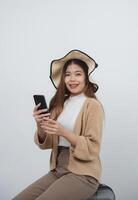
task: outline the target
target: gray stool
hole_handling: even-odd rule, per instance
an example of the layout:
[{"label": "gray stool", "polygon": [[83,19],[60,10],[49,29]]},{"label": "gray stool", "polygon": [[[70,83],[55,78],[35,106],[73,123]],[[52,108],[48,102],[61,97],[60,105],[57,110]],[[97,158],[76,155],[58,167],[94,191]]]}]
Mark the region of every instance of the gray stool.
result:
[{"label": "gray stool", "polygon": [[104,184],[100,184],[95,194],[94,195],[94,196],[88,198],[87,200],[115,200],[115,194],[112,188]]}]

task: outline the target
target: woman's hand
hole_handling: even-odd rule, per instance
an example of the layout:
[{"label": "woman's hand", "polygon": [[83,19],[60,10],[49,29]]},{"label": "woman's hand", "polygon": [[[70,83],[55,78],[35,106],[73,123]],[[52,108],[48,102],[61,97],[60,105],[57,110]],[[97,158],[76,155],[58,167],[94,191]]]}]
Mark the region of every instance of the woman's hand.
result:
[{"label": "woman's hand", "polygon": [[43,122],[44,117],[47,118],[49,118],[50,114],[51,113],[45,113],[44,115],[44,111],[45,112],[49,109],[42,109],[38,110],[38,109],[41,104],[40,102],[39,104],[35,106],[33,112],[33,116],[38,126],[41,126],[42,120]]},{"label": "woman's hand", "polygon": [[50,119],[46,117],[44,117],[42,123],[41,122],[41,127],[44,131],[45,132],[48,134],[53,134],[57,135],[64,136],[65,128],[58,122],[52,119]]},{"label": "woman's hand", "polygon": [[43,122],[44,116],[47,120],[48,117],[49,119],[50,113],[45,113],[45,114],[43,113],[47,111],[47,109],[43,109],[39,110],[38,109],[41,104],[40,102],[37,106],[36,105],[33,111],[33,116],[36,122],[37,126],[37,132],[39,139],[39,141],[43,143],[46,137],[46,135],[45,131],[41,128],[41,123]]},{"label": "woman's hand", "polygon": [[48,134],[53,134],[57,135],[62,136],[68,140],[71,144],[71,145],[75,146],[77,141],[77,136],[64,127],[63,125],[56,121],[52,119],[50,119],[46,117],[44,117],[43,120],[42,124],[41,122],[41,127],[44,131],[45,132]]}]

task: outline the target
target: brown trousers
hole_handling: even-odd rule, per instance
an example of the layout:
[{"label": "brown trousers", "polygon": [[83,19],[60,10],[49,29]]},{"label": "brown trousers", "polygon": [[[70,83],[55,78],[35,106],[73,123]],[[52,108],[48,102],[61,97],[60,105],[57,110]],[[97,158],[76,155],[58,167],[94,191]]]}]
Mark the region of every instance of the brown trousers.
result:
[{"label": "brown trousers", "polygon": [[50,171],[45,175],[30,185],[15,197],[14,196],[13,200],[86,200],[88,197],[93,195],[96,191],[98,189],[99,183],[96,179],[90,176],[84,175],[78,175],[71,172],[66,169],[67,163],[68,165],[69,152],[69,148],[67,147],[61,147],[61,145],[58,149],[58,153],[57,166],[55,170]]}]

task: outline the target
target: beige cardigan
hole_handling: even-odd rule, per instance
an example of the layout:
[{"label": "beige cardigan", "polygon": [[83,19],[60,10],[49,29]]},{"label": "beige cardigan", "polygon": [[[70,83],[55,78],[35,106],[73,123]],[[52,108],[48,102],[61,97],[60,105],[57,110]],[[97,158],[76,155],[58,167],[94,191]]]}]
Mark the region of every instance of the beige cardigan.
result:
[{"label": "beige cardigan", "polygon": [[[71,172],[81,175],[87,175],[95,177],[100,183],[101,173],[101,169],[102,171],[100,159],[99,153],[100,155],[100,149],[102,134],[103,120],[104,116],[103,109],[101,103],[93,98],[91,98],[87,97],[85,101],[75,122],[74,130],[74,134],[76,134],[77,138],[77,143],[75,147],[71,145],[69,148],[70,152],[70,154],[68,168]],[[45,140],[44,143],[39,143],[38,136],[37,132],[36,131],[34,138],[36,144],[42,149],[52,149],[51,153],[50,162],[50,170],[56,168],[56,161],[58,146],[59,136],[55,135],[47,135]]]}]

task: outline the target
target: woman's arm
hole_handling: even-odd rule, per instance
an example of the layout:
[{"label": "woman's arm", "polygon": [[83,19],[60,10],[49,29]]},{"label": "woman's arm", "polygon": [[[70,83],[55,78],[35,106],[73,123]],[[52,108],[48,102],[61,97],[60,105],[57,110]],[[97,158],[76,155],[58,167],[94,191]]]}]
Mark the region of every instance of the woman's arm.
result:
[{"label": "woman's arm", "polygon": [[[78,135],[77,136],[77,140],[76,145],[75,147],[71,145],[71,149],[74,157],[84,161],[90,161],[94,159],[99,156],[101,143],[102,131],[104,114],[102,106],[98,101],[94,100],[93,100],[91,101],[90,101],[88,106],[87,109],[85,117],[82,118],[83,122],[82,133],[84,134]],[[81,126],[81,121],[80,124]]]},{"label": "woman's arm", "polygon": [[46,135],[46,134],[43,130],[39,124],[37,124],[37,128],[36,133],[37,131],[39,143],[43,143],[45,141]]},{"label": "woman's arm", "polygon": [[40,102],[39,104],[35,106],[33,112],[33,116],[36,122],[36,131],[34,137],[34,141],[41,149],[45,149],[52,148],[52,136],[47,135],[47,133],[42,129],[41,124],[45,116],[45,118],[50,118],[48,117],[52,114],[48,113],[43,113],[48,111],[46,110],[48,109],[40,109],[40,110],[38,109],[40,105]]},{"label": "woman's arm", "polygon": [[44,131],[41,127],[42,126],[37,126],[37,129],[34,136],[34,142],[38,145],[40,149],[52,149],[52,142],[53,138],[52,140],[52,135],[50,135],[45,132]]},{"label": "woman's arm", "polygon": [[77,136],[73,133],[68,130],[69,129],[63,128],[62,135],[63,137],[69,141],[71,145],[75,147],[77,142]]}]

